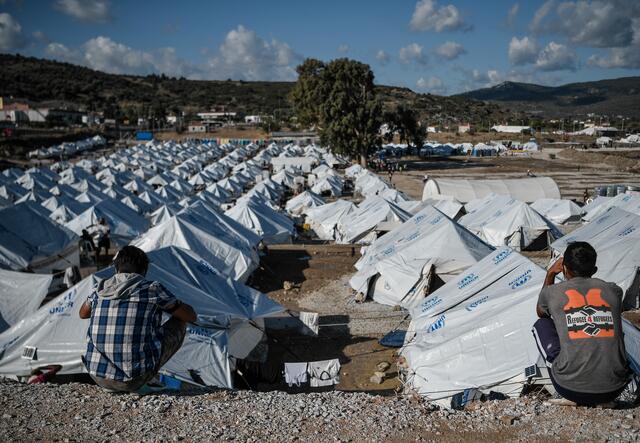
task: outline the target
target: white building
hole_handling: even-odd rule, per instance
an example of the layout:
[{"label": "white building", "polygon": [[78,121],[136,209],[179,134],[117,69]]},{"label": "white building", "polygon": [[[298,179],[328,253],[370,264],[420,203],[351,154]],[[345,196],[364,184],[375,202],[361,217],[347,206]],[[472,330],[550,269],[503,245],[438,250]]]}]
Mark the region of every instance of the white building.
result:
[{"label": "white building", "polygon": [[260,124],[262,121],[262,119],[260,115],[246,115],[244,119],[246,124]]}]

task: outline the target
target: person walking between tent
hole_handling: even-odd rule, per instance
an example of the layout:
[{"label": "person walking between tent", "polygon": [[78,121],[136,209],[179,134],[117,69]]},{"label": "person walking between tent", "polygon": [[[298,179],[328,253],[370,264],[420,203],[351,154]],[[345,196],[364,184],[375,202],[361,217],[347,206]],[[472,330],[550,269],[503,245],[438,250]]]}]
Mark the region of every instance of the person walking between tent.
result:
[{"label": "person walking between tent", "polygon": [[88,228],[91,230],[91,234],[95,237],[96,241],[95,256],[96,265],[99,270],[99,263],[100,253],[103,248],[105,251],[105,255],[108,255],[110,247],[110,236],[109,238],[110,230],[109,225],[104,217],[99,219],[98,223],[91,226]]},{"label": "person walking between tent", "polygon": [[[79,314],[81,319],[90,319],[87,335],[87,348],[83,361],[90,376],[99,386],[110,391],[129,392],[137,391],[153,378],[161,368],[180,348],[186,333],[186,323],[196,321],[196,314],[190,305],[181,302],[158,282],[144,279],[150,262],[147,256],[139,247],[125,246],[116,255],[113,261],[116,272],[114,276],[100,282],[96,291],[92,293],[82,305]],[[172,315],[170,319],[161,326],[162,312]]]},{"label": "person walking between tent", "polygon": [[[597,253],[588,242],[575,242],[569,244],[562,258],[555,262],[548,271],[537,305],[537,313],[540,318],[534,324],[533,333],[540,352],[548,367],[552,384],[563,400],[556,400],[559,404],[592,406],[612,403],[629,382],[630,373],[625,351],[622,333],[621,318],[623,290],[615,284],[591,277],[597,272],[596,262]],[[558,273],[564,273],[565,282],[554,283]]]}]

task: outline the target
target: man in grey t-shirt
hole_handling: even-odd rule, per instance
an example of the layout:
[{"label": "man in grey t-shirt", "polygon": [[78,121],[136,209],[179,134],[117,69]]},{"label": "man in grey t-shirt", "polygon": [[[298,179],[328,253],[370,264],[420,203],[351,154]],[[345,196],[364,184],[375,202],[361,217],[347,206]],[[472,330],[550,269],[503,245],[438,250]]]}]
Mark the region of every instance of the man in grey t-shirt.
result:
[{"label": "man in grey t-shirt", "polygon": [[[533,332],[540,351],[548,366],[551,380],[556,390],[564,398],[579,405],[594,405],[612,402],[626,386],[630,374],[625,352],[621,325],[622,289],[615,284],[591,277],[597,271],[596,264],[597,254],[593,247],[585,242],[576,242],[568,245],[563,258],[554,263],[548,271],[543,288],[539,296],[537,311],[540,318],[534,325]],[[556,276],[562,272],[566,281],[554,284]]]}]

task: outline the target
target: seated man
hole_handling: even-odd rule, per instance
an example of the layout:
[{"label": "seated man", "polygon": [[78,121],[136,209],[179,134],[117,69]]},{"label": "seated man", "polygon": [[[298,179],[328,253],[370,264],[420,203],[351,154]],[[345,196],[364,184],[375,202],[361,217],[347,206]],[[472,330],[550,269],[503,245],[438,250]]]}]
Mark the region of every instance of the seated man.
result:
[{"label": "seated man", "polygon": [[[129,392],[138,390],[155,376],[159,370],[181,347],[186,331],[186,322],[194,322],[197,317],[192,307],[179,301],[159,283],[144,279],[150,261],[143,251],[133,246],[125,246],[116,255],[113,261],[116,271],[114,276],[100,282],[96,292],[90,295],[81,307],[79,315],[82,319],[91,318],[87,334],[87,350],[83,361],[90,375],[98,385],[108,390]],[[167,312],[173,317],[161,326],[162,312]]]},{"label": "seated man", "polygon": [[[630,375],[623,341],[621,321],[622,289],[614,284],[592,277],[596,272],[596,250],[587,242],[575,242],[568,245],[563,258],[554,263],[548,271],[537,305],[537,313],[540,318],[534,325],[533,331],[540,353],[545,359],[553,386],[560,396],[572,403],[589,406],[613,402],[626,386]],[[554,284],[555,277],[562,272],[565,278],[564,282]]]}]

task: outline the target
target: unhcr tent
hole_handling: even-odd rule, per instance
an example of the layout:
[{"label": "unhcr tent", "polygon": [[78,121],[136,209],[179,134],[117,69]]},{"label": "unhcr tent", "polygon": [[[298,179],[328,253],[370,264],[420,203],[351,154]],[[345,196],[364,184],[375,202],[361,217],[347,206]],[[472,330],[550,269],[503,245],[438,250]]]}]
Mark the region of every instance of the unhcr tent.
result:
[{"label": "unhcr tent", "polygon": [[526,204],[510,197],[499,195],[491,195],[477,202],[473,202],[472,209],[457,221],[462,225],[494,247],[509,246],[517,250],[523,250],[527,249],[536,250],[544,249],[553,241],[562,236],[561,232],[550,222]]},{"label": "unhcr tent", "polygon": [[341,196],[343,191],[343,182],[341,178],[335,175],[328,174],[315,182],[311,189],[311,191],[319,195],[327,194],[332,196],[337,197]]},{"label": "unhcr tent", "polygon": [[341,219],[336,228],[336,241],[343,244],[350,243],[369,243],[376,239],[377,232],[386,232],[391,230],[411,218],[411,214],[405,211],[395,204],[379,197],[371,197],[360,203],[357,209]]},{"label": "unhcr tent", "polygon": [[478,199],[483,198],[493,193],[510,197],[528,203],[544,198],[560,199],[560,191],[554,180],[549,177],[528,177],[530,178],[494,180],[439,179],[429,178],[424,186],[422,199],[447,197],[454,198],[463,203]]},{"label": "unhcr tent", "polygon": [[0,268],[4,269],[21,270],[30,269],[35,272],[46,273],[53,270],[61,270],[79,264],[78,238],[73,232],[58,224],[40,212],[45,209],[36,203],[27,202],[0,209]]},{"label": "unhcr tent", "polygon": [[[259,325],[262,318],[282,311],[282,307],[257,291],[223,277],[206,262],[191,252],[177,248],[166,248],[149,253],[150,266],[147,278],[160,282],[181,300],[193,306],[198,316],[197,324],[190,324],[182,348],[160,371],[193,384],[232,388],[231,368],[233,358],[245,358],[263,338],[263,332],[251,324]],[[77,374],[86,372],[81,360],[86,350],[86,336],[89,320],[81,320],[78,314],[81,305],[94,290],[100,280],[113,276],[113,269],[109,268],[97,274],[88,277],[0,335],[0,375],[11,377],[28,376],[33,368],[54,364],[62,365],[61,374]],[[33,358],[23,358],[24,349],[33,349]]]},{"label": "unhcr tent", "polygon": [[45,298],[49,290],[53,278],[53,274],[37,274],[0,270],[0,333],[4,331],[22,319],[36,312]]},{"label": "unhcr tent", "polygon": [[[590,222],[605,213],[611,208],[615,207],[635,214],[640,215],[640,196],[629,194],[619,194],[611,198],[606,198],[598,197],[592,204],[585,207],[587,211],[583,218],[585,222]],[[599,204],[595,205],[597,201]]]},{"label": "unhcr tent", "polygon": [[584,212],[584,210],[574,202],[570,200],[554,199],[539,199],[530,205],[534,210],[544,217],[556,224],[564,224],[579,223]]},{"label": "unhcr tent", "polygon": [[379,303],[395,306],[412,307],[421,301],[433,288],[438,280],[448,281],[490,253],[493,249],[484,242],[431,206],[427,206],[400,226],[376,240],[366,249],[362,257],[355,265],[358,271],[350,280],[351,287],[356,291],[372,298]]},{"label": "unhcr tent", "polygon": [[355,205],[349,201],[339,199],[334,202],[308,209],[306,212],[306,222],[321,240],[335,240],[335,231],[336,227],[341,220],[357,209]]},{"label": "unhcr tent", "polygon": [[257,203],[257,201],[245,200],[224,213],[229,217],[235,220],[261,237],[266,245],[274,244],[291,243],[292,239],[295,235],[295,229],[293,221],[288,217],[264,204]]},{"label": "unhcr tent", "polygon": [[405,358],[407,367],[403,375],[406,388],[443,407],[450,408],[452,396],[472,387],[487,393],[491,391],[501,392],[509,396],[519,396],[525,384],[525,369],[536,364],[539,355],[530,330],[537,317],[535,311],[539,292],[545,277],[545,271],[510,248],[499,248],[436,291],[411,310],[412,320],[400,355]]},{"label": "unhcr tent", "polygon": [[142,216],[124,204],[114,199],[108,198],[92,206],[64,225],[78,235],[82,235],[82,230],[97,224],[101,218],[105,218],[110,230],[110,240],[118,246],[123,246],[127,244],[136,237],[145,232],[149,226],[149,222]]}]

